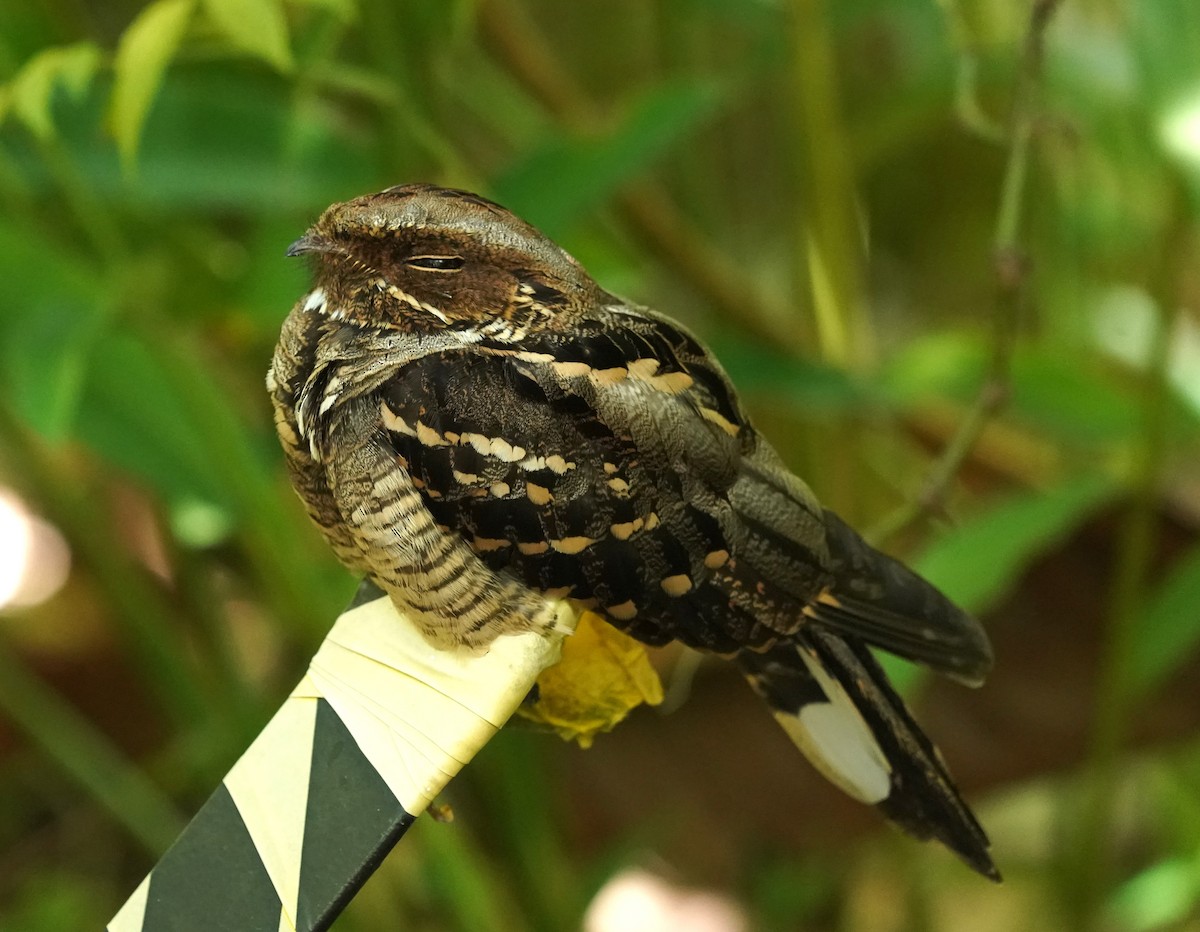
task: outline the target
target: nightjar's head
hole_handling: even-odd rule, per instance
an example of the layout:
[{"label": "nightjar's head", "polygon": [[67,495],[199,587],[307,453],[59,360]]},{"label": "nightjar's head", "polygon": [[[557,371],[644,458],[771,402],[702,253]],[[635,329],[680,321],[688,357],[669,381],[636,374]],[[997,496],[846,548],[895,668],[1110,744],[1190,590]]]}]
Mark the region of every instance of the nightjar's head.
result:
[{"label": "nightjar's head", "polygon": [[532,226],[500,206],[468,192],[421,184],[399,186],[329,207],[303,237],[289,247],[288,256],[309,255],[315,258],[315,286],[306,303],[333,318],[372,327],[411,330],[482,327],[495,337],[519,339],[523,333],[546,326],[560,313],[594,301],[600,289],[573,258]]}]

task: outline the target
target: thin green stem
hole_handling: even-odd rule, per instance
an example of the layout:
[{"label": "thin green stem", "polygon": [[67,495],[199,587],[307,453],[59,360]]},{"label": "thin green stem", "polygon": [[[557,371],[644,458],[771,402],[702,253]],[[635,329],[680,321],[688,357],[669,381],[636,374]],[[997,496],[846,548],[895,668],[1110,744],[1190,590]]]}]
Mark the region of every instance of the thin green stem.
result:
[{"label": "thin green stem", "polygon": [[148,853],[156,856],[170,844],[183,827],[183,820],[168,798],[102,734],[33,673],[4,642],[0,640],[0,710],[25,733],[29,741],[77,782],[125,828]]},{"label": "thin green stem", "polygon": [[[853,157],[842,116],[834,40],[830,28],[829,4],[824,0],[792,0],[789,11],[791,43],[792,140],[802,205],[794,235],[798,268],[806,270],[808,294],[821,358],[843,371],[862,371],[871,363],[874,353],[865,280],[867,265],[866,245],[860,217]],[[829,471],[820,486],[821,494],[837,511],[855,520],[862,489],[859,425],[845,418],[833,427],[826,441],[833,460],[850,466]]]},{"label": "thin green stem", "polygon": [[996,283],[990,360],[983,384],[953,437],[926,475],[918,496],[886,517],[869,532],[867,538],[880,545],[944,507],[945,498],[954,479],[994,415],[1002,408],[1008,397],[1011,366],[1019,320],[1027,297],[1028,265],[1021,243],[1023,220],[1028,201],[1028,181],[1034,131],[1038,116],[1038,101],[1045,32],[1061,0],[1034,0],[1026,35],[1014,94],[1009,130],[1009,144],[993,236],[993,272]]}]

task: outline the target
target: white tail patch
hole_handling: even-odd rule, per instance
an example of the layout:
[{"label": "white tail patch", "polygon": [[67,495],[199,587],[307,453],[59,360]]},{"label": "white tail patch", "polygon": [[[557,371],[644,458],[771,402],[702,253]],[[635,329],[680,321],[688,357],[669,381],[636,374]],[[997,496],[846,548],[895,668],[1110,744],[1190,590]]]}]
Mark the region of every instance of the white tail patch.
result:
[{"label": "white tail patch", "polygon": [[872,805],[886,799],[891,789],[891,767],[868,726],[844,688],[823,668],[819,660],[803,649],[798,649],[798,654],[829,700],[823,703],[811,703],[803,707],[798,716],[776,711],[775,716],[793,741],[824,776],[852,797]]}]

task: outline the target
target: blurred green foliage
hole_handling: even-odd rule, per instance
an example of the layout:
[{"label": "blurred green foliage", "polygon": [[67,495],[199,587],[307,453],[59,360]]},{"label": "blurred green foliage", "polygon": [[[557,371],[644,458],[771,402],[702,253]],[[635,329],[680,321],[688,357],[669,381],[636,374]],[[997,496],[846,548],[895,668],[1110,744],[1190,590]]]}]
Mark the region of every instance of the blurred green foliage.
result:
[{"label": "blurred green foliage", "polygon": [[[1076,580],[1106,607],[1089,629],[1090,688],[1086,756],[994,792],[984,808],[1009,885],[981,891],[923,852],[877,840],[853,852],[765,852],[723,881],[759,928],[1200,929],[1200,748],[1195,714],[1171,744],[1129,750],[1138,712],[1194,665],[1200,633],[1200,473],[1200,285],[1196,249],[1200,158],[1200,7],[1191,0],[1065,0],[1047,25],[1042,56],[1028,56],[1031,0],[673,0],[562,4],[546,0],[48,0],[0,0],[0,479],[65,534],[76,562],[66,589],[47,603],[0,617],[0,780],[0,927],[33,931],[94,928],[113,911],[268,715],[352,590],[286,489],[261,380],[279,326],[306,276],[282,251],[328,203],[403,181],[430,180],[483,190],[560,239],[607,287],[672,313],[710,338],[767,433],[824,500],[910,558],[930,577],[1001,628],[1032,564],[1050,559],[1101,513],[1110,545]],[[469,818],[448,832],[419,826],[349,910],[338,929],[570,930],[603,880],[657,848],[663,825],[626,826],[598,850],[577,846],[564,828],[563,754],[545,738],[503,734],[458,783]],[[1049,616],[1020,629],[1032,655]],[[886,922],[866,905],[873,894],[891,897]]]}]

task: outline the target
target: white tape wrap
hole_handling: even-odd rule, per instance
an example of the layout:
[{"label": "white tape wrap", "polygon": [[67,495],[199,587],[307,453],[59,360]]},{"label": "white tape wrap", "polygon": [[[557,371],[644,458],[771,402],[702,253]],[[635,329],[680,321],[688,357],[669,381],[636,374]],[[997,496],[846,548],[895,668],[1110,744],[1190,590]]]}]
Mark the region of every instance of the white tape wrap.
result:
[{"label": "white tape wrap", "polygon": [[[435,649],[428,643],[413,623],[399,613],[389,598],[382,597],[343,614],[324,641],[293,696],[323,696],[331,705],[408,813],[417,816],[508,719],[524,699],[540,672],[559,659],[562,636],[531,633],[498,637],[485,652]],[[566,603],[557,603],[560,627],[572,629],[576,619]]]}]

